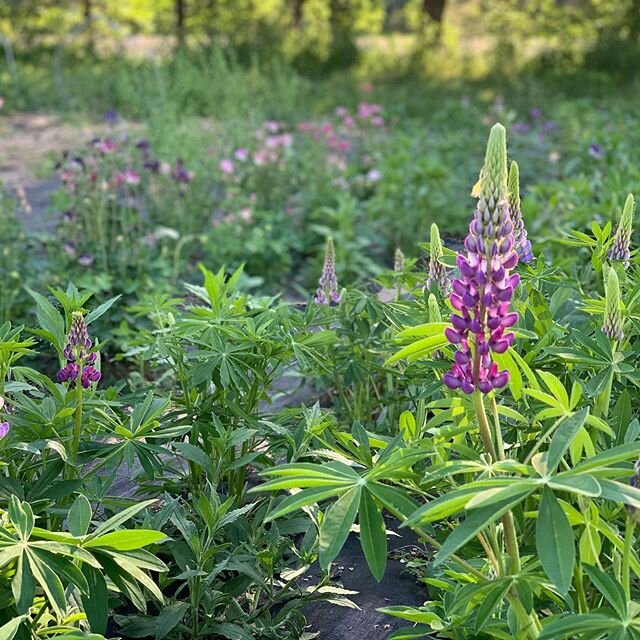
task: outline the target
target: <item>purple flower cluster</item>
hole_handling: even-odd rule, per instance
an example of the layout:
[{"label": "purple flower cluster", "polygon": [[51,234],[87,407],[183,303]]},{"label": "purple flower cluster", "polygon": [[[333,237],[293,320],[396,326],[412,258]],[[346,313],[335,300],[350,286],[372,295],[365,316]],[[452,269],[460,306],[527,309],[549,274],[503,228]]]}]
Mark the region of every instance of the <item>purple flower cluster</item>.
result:
[{"label": "purple flower cluster", "polygon": [[319,280],[319,283],[314,300],[315,304],[326,305],[333,303],[338,304],[341,298],[339,290],[335,268],[335,257],[333,240],[330,236],[327,241],[324,265],[322,274]]},{"label": "purple flower cluster", "polygon": [[0,439],[4,438],[8,433],[10,429],[10,426],[8,422],[4,421],[5,422],[0,422]]},{"label": "purple flower cluster", "polygon": [[505,386],[509,380],[508,370],[499,371],[497,363],[492,360],[491,353],[502,354],[510,347],[515,337],[508,329],[518,322],[518,314],[509,310],[510,302],[520,279],[519,275],[509,273],[518,264],[518,254],[515,249],[514,228],[510,215],[507,197],[506,138],[504,126],[497,124],[491,130],[484,167],[480,176],[478,205],[464,244],[468,255],[458,255],[457,262],[461,277],[453,280],[450,301],[455,311],[451,316],[452,327],[446,329],[445,334],[449,342],[456,346],[455,361],[451,369],[442,379],[451,390],[461,388],[464,393],[470,394],[477,390],[486,393]]},{"label": "purple flower cluster", "polygon": [[99,381],[102,373],[93,366],[97,359],[97,353],[88,351],[92,348],[92,342],[89,338],[86,324],[81,312],[73,312],[72,321],[66,344],[63,354],[68,363],[57,372],[57,379],[59,383],[74,382],[79,378],[82,386],[87,389],[94,383]]}]

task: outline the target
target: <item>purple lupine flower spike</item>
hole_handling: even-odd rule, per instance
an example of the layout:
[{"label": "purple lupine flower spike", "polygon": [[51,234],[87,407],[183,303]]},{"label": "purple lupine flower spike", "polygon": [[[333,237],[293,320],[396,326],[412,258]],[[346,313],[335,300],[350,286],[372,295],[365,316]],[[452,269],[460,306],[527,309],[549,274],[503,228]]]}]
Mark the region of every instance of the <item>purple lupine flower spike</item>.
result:
[{"label": "purple lupine flower spike", "polygon": [[330,236],[327,241],[324,265],[314,300],[315,304],[328,305],[332,303],[338,304],[341,300],[335,268],[335,256],[333,240]]},{"label": "purple lupine flower spike", "polygon": [[72,321],[63,355],[68,363],[57,372],[57,379],[59,383],[74,382],[80,377],[80,382],[84,388],[89,388],[91,384],[100,380],[102,374],[93,366],[97,359],[97,353],[89,351],[92,345],[84,318],[81,312],[73,312]]},{"label": "purple lupine flower spike", "polygon": [[8,433],[10,429],[10,426],[8,422],[4,421],[5,422],[0,422],[0,439],[4,438]]},{"label": "purple lupine flower spike", "polygon": [[503,125],[497,124],[491,129],[484,165],[473,193],[480,198],[465,241],[466,256],[460,255],[456,258],[461,277],[453,281],[450,302],[455,311],[451,316],[452,327],[446,329],[445,334],[449,342],[456,347],[455,361],[451,369],[442,379],[450,389],[460,389],[469,395],[477,390],[486,393],[505,386],[509,380],[509,371],[499,369],[491,354],[503,354],[512,344],[516,334],[508,330],[518,321],[518,314],[509,311],[509,304],[520,279],[518,275],[509,273],[518,263],[507,195],[506,134]]},{"label": "purple lupine flower spike", "polygon": [[528,239],[521,210],[521,202],[519,186],[519,168],[516,162],[512,162],[509,169],[508,186],[508,197],[511,220],[513,224],[513,231],[515,246],[517,252],[520,260],[524,263],[530,263],[534,258],[530,241]]}]

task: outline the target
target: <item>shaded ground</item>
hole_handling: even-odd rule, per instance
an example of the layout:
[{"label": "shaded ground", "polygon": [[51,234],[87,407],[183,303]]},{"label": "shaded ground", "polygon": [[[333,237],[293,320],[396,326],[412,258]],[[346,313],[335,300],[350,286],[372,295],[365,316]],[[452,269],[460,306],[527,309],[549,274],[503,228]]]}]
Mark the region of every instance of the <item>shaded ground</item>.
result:
[{"label": "shaded ground", "polygon": [[[389,558],[383,582],[378,583],[371,574],[362,553],[357,535],[351,534],[335,563],[339,573],[337,577],[346,589],[358,591],[358,595],[347,596],[358,605],[359,609],[340,607],[324,602],[314,602],[304,610],[309,626],[308,631],[319,632],[319,640],[384,640],[392,632],[402,627],[411,626],[411,623],[377,612],[377,608],[395,605],[421,606],[427,598],[426,591],[406,569],[405,565],[399,560]],[[417,545],[417,540],[411,531],[397,530],[396,522],[388,521],[386,527],[398,533],[389,537],[389,552],[410,545]]]}]

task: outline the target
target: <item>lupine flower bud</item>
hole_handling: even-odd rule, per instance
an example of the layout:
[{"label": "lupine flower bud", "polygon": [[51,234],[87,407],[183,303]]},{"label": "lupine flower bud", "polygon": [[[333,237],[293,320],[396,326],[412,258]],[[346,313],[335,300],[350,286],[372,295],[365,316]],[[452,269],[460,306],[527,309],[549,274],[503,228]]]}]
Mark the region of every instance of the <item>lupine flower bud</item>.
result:
[{"label": "lupine flower bud", "polygon": [[633,195],[629,194],[625,202],[622,215],[617,228],[612,245],[608,254],[610,260],[623,262],[624,268],[627,269],[629,265],[632,232],[635,203]]},{"label": "lupine flower bud", "polygon": [[397,248],[395,252],[394,259],[394,273],[400,273],[404,272],[405,266],[405,256],[401,249]]},{"label": "lupine flower bud", "polygon": [[532,261],[534,257],[532,251],[531,244],[527,237],[527,233],[521,211],[521,203],[519,187],[519,168],[515,160],[510,166],[508,181],[508,197],[511,220],[513,224],[513,231],[515,246],[517,252],[520,260],[524,263],[528,263]]},{"label": "lupine flower bud", "polygon": [[329,305],[332,303],[336,304],[340,302],[340,296],[335,268],[335,256],[333,240],[330,236],[327,241],[323,271],[321,276],[314,300],[316,304]]},{"label": "lupine flower bud", "polygon": [[439,288],[442,293],[447,293],[450,289],[450,282],[447,276],[445,268],[441,261],[443,254],[443,249],[437,224],[432,223],[430,233],[430,248],[429,271],[427,281],[427,288],[431,288],[434,283]]},{"label": "lupine flower bud", "polygon": [[[439,306],[438,301],[436,297],[433,293],[430,293],[427,302],[429,323],[438,323],[442,322],[442,317]],[[439,350],[437,350],[432,353],[432,357],[437,360],[442,359],[442,352]]]},{"label": "lupine flower bud", "polygon": [[92,345],[84,318],[81,312],[73,312],[72,321],[63,355],[68,362],[57,374],[57,379],[59,383],[74,382],[80,377],[80,382],[84,388],[89,388],[91,384],[100,380],[102,374],[93,366],[97,359],[97,353],[89,351]]},{"label": "lupine flower bud", "polygon": [[508,370],[499,371],[497,363],[492,360],[491,353],[503,354],[511,345],[516,335],[509,330],[518,320],[518,314],[509,311],[509,305],[520,276],[509,274],[518,261],[507,197],[507,172],[506,133],[503,125],[497,124],[491,130],[484,163],[474,194],[480,198],[465,241],[466,256],[458,255],[457,263],[461,278],[453,280],[450,302],[455,311],[451,316],[452,327],[446,329],[445,334],[450,343],[456,347],[455,362],[450,370],[443,378],[444,384],[453,389],[461,388],[463,392],[469,394],[477,390],[485,393],[505,386],[509,380]]},{"label": "lupine flower bud", "polygon": [[605,294],[606,298],[605,307],[605,312],[602,330],[611,340],[621,340],[624,336],[622,328],[622,317],[620,295],[619,282],[617,274],[613,268],[609,268],[605,288]]}]

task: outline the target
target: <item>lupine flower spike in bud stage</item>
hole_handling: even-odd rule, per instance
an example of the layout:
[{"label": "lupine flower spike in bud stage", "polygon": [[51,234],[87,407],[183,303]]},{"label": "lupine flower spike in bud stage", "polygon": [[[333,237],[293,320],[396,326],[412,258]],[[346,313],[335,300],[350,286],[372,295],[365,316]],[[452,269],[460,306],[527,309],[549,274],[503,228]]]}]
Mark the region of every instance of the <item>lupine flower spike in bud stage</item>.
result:
[{"label": "lupine flower spike in bud stage", "polygon": [[509,310],[510,302],[520,279],[518,275],[509,273],[519,263],[513,233],[514,227],[510,217],[507,195],[506,131],[502,125],[497,124],[491,129],[484,165],[474,193],[480,198],[465,241],[466,255],[459,255],[457,261],[461,278],[453,280],[450,302],[455,311],[451,316],[452,326],[444,330],[448,341],[457,348],[453,367],[442,379],[451,390],[461,388],[464,393],[471,394],[476,390],[485,393],[505,386],[509,380],[509,373],[505,370],[499,371],[497,363],[491,357],[492,353],[503,354],[511,345],[516,335],[509,330],[518,320],[518,314]]},{"label": "lupine flower spike in bud stage", "polygon": [[447,276],[445,268],[441,261],[443,254],[443,249],[437,224],[433,223],[431,226],[430,237],[430,250],[429,271],[427,281],[427,287],[431,288],[434,282],[441,292],[446,294],[450,289],[450,282]]},{"label": "lupine flower spike in bud stage", "polygon": [[82,387],[88,388],[94,383],[100,380],[102,374],[94,367],[97,357],[97,352],[90,352],[92,345],[84,318],[81,312],[73,312],[72,321],[63,355],[68,362],[57,374],[57,380],[62,383],[75,382],[79,377]]},{"label": "lupine flower spike in bud stage", "polygon": [[340,295],[335,268],[335,256],[333,240],[330,236],[327,241],[324,265],[322,274],[319,280],[319,283],[314,300],[316,304],[329,305],[332,303],[338,304],[340,301]]},{"label": "lupine flower spike in bud stage", "polygon": [[623,212],[616,231],[613,242],[608,255],[610,260],[622,262],[625,269],[629,267],[631,245],[631,241],[635,203],[633,195],[629,194],[624,205]]},{"label": "lupine flower spike in bud stage", "polygon": [[521,203],[519,185],[519,168],[516,162],[512,162],[509,169],[508,186],[508,197],[511,220],[513,227],[513,231],[515,246],[517,252],[520,260],[524,263],[530,263],[534,257],[532,251],[531,244],[527,237],[527,233],[521,211]]},{"label": "lupine flower spike in bud stage", "polygon": [[602,330],[611,340],[621,340],[624,336],[622,326],[622,317],[620,295],[619,282],[617,274],[613,268],[609,268],[606,281],[605,292],[606,299],[605,306],[605,312]]},{"label": "lupine flower spike in bud stage", "polygon": [[405,268],[405,256],[401,249],[397,248],[395,252],[394,259],[394,272],[398,274],[399,273],[403,273]]}]

